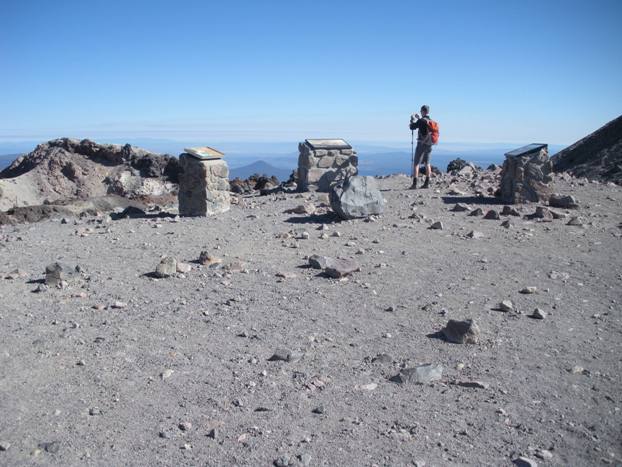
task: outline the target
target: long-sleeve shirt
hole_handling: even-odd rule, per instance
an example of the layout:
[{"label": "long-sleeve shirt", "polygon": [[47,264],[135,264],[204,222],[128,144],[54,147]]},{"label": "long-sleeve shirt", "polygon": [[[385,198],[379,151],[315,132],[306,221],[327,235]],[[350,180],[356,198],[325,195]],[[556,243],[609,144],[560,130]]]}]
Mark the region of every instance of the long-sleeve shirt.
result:
[{"label": "long-sleeve shirt", "polygon": [[429,129],[427,121],[431,117],[425,116],[415,121],[410,123],[410,130],[418,130],[418,134],[417,141],[422,142],[428,144],[432,144],[429,137]]}]

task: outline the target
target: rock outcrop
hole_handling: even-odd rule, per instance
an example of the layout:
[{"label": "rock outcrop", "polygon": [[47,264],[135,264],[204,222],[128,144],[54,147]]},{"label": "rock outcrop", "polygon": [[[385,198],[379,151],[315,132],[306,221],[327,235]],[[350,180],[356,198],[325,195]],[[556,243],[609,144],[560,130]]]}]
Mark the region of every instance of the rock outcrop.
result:
[{"label": "rock outcrop", "polygon": [[0,212],[15,207],[40,205],[69,200],[82,200],[109,195],[117,195],[127,198],[142,198],[168,196],[175,191],[178,179],[179,165],[177,158],[157,154],[129,145],[98,144],[92,141],[61,138],[38,145],[31,153],[20,157],[0,173]]},{"label": "rock outcrop", "polygon": [[619,116],[599,129],[558,153],[551,158],[555,172],[567,172],[577,177],[584,177],[597,180],[614,182],[622,185],[622,116]]}]

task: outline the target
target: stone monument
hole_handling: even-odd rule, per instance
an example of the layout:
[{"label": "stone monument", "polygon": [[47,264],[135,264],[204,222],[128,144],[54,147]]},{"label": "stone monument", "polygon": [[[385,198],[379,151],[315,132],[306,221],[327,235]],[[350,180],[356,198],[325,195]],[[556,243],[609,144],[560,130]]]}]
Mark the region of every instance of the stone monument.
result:
[{"label": "stone monument", "polygon": [[552,163],[548,156],[548,144],[531,144],[512,151],[505,154],[506,159],[503,165],[501,177],[500,196],[503,202],[510,204],[530,202],[542,202],[547,201],[552,193],[551,181]]},{"label": "stone monument", "polygon": [[224,154],[209,147],[185,149],[179,158],[180,166],[178,199],[180,216],[208,216],[225,212],[230,209],[230,196],[228,176],[229,172],[228,165],[222,158]]},{"label": "stone monument", "polygon": [[357,175],[358,158],[356,153],[348,143],[342,139],[308,139],[299,144],[298,175],[298,190],[303,191],[313,191],[328,192],[333,184],[344,180],[348,176]]}]

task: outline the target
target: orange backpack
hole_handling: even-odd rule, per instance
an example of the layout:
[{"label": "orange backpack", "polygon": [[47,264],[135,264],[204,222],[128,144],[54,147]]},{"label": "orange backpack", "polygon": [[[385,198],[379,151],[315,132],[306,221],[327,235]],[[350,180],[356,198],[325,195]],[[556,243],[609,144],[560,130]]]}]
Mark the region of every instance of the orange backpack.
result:
[{"label": "orange backpack", "polygon": [[427,121],[428,127],[430,134],[431,140],[433,145],[437,144],[439,140],[439,124],[435,121],[428,119]]}]

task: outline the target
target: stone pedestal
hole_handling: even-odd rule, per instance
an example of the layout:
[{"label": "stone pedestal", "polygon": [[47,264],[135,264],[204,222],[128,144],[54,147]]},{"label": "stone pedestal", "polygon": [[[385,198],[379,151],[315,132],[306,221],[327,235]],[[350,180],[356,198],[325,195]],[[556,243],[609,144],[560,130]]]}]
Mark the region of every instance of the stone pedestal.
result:
[{"label": "stone pedestal", "polygon": [[358,158],[356,153],[348,143],[341,139],[333,140],[323,140],[311,139],[299,144],[298,177],[297,183],[300,191],[313,191],[328,192],[332,185],[343,180],[348,176],[357,174]]},{"label": "stone pedestal", "polygon": [[551,178],[552,164],[548,156],[548,146],[544,144],[532,144],[507,153],[502,170],[502,177],[500,189],[500,196],[504,202],[510,204],[530,202],[542,202],[547,201],[552,193]]},{"label": "stone pedestal", "polygon": [[227,163],[223,159],[207,160],[201,160],[185,153],[180,156],[179,190],[178,194],[179,216],[208,216],[228,211],[230,207],[230,196],[228,176],[229,172]]}]

